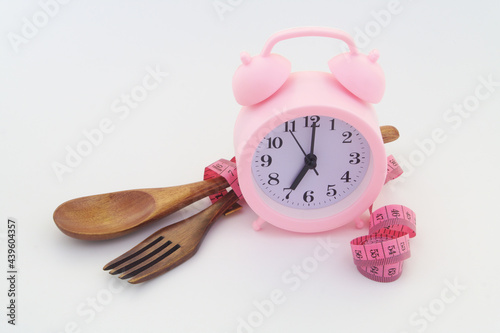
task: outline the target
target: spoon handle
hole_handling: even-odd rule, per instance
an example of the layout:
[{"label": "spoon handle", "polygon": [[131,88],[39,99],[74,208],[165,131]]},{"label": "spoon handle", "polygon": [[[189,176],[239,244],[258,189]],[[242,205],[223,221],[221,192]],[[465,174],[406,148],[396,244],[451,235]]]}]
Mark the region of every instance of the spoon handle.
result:
[{"label": "spoon handle", "polygon": [[164,217],[181,209],[201,199],[218,192],[225,188],[229,187],[227,180],[222,177],[217,177],[215,178],[188,184],[166,188],[157,188],[141,190],[154,197],[157,209],[148,219],[156,219]]}]

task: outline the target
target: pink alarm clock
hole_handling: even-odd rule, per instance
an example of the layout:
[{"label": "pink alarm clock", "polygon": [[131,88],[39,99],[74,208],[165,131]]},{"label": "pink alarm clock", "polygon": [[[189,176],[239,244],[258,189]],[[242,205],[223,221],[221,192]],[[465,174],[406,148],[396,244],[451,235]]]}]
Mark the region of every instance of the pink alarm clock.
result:
[{"label": "pink alarm clock", "polygon": [[[235,155],[241,192],[248,205],[259,216],[252,226],[258,230],[265,221],[285,230],[309,233],[330,230],[355,220],[370,207],[380,192],[386,177],[386,155],[377,117],[371,104],[380,102],[385,89],[385,79],[382,69],[376,62],[379,54],[374,50],[368,55],[359,53],[351,37],[345,32],[331,28],[305,27],[290,29],[276,33],[267,41],[260,55],[252,57],[247,53],[240,54],[242,63],[233,76],[233,91],[237,102],[243,106],[236,121],[234,132]],[[328,37],[343,40],[349,46],[349,52],[335,56],[328,63],[331,73],[307,71],[291,73],[291,63],[281,55],[271,53],[273,46],[281,40],[308,36]]]}]

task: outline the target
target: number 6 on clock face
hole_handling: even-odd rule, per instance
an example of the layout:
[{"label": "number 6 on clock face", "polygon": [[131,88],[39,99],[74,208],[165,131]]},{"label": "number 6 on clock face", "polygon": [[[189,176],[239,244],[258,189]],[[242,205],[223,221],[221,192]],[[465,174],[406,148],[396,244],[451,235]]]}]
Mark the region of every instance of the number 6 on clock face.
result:
[{"label": "number 6 on clock face", "polygon": [[337,203],[348,197],[355,190],[365,177],[370,161],[370,147],[365,138],[358,130],[343,120],[323,115],[312,115],[292,119],[283,123],[270,131],[261,141],[256,148],[252,161],[252,171],[255,183],[269,198],[282,205],[303,210],[324,208]]}]

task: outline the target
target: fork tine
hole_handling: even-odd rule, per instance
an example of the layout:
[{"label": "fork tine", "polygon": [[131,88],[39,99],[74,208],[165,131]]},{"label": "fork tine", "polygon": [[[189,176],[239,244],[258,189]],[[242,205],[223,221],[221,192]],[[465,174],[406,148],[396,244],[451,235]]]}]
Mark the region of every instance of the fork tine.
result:
[{"label": "fork tine", "polygon": [[[181,250],[181,244],[176,244],[168,249],[165,249],[161,252],[136,266],[119,276],[120,279],[136,279],[145,275],[149,275],[149,273],[159,271],[157,270],[163,269],[164,272],[170,269],[164,269],[161,267],[168,267],[170,263],[180,257],[184,256],[185,252]],[[129,280],[130,283],[134,283],[132,282]]]},{"label": "fork tine", "polygon": [[148,248],[146,251],[143,251],[143,255],[125,262],[121,265],[110,271],[110,274],[114,275],[128,272],[136,267],[141,265],[145,262],[148,262],[151,258],[155,258],[160,252],[160,254],[173,243],[169,240],[165,242],[158,242],[156,246]]},{"label": "fork tine", "polygon": [[149,250],[154,250],[155,245],[157,247],[162,245],[161,243],[165,236],[159,235],[155,233],[141,242],[130,250],[111,261],[103,267],[103,270],[111,270],[109,274],[116,274],[115,271],[119,269],[125,265],[137,260],[146,255],[152,251],[146,252]]},{"label": "fork tine", "polygon": [[[190,251],[185,248],[181,248],[179,244],[176,245],[179,247],[175,252],[169,254],[165,253],[165,255],[157,258],[153,261],[144,265],[135,271],[126,276],[123,277],[124,279],[129,278],[128,282],[132,284],[136,284],[144,282],[154,278],[167,272],[183,263],[192,257],[193,257],[196,251]],[[161,265],[157,263],[161,261]]]}]

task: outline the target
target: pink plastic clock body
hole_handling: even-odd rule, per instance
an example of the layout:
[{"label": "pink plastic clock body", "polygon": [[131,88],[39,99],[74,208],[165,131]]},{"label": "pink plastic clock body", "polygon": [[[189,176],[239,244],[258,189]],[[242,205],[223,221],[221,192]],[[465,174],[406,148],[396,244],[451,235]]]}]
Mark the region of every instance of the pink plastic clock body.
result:
[{"label": "pink plastic clock body", "polygon": [[[238,116],[234,131],[234,143],[239,182],[244,199],[250,207],[259,217],[254,226],[257,230],[264,221],[286,230],[309,233],[325,231],[339,227],[356,219],[374,202],[384,183],[386,175],[386,156],[377,118],[371,103],[378,102],[382,97],[385,85],[383,73],[376,61],[379,55],[374,51],[368,56],[358,53],[350,37],[342,31],[326,28],[296,28],[277,33],[269,39],[261,55],[252,58],[246,53],[242,54],[242,64],[233,77],[233,88],[237,101],[244,105]],[[343,39],[350,48],[350,52],[336,56],[328,63],[333,73],[319,72],[290,72],[289,62],[284,57],[270,53],[272,46],[280,40],[305,36],[319,36]],[[318,184],[337,164],[337,152],[339,162],[354,168],[340,176],[335,176],[339,183],[336,188],[333,180]],[[280,184],[279,174],[297,173],[304,157],[306,162],[305,173]],[[281,169],[261,179],[257,175],[280,158]],[[294,150],[301,154],[298,148],[281,147],[285,144],[295,145],[295,141],[305,157],[283,152]],[[344,149],[352,142],[351,135],[357,140],[356,154]],[[353,129],[335,134],[335,122]],[[311,140],[308,133],[315,131],[319,133],[314,154],[314,133]],[[300,195],[294,194],[297,199],[289,203],[289,194],[300,190]],[[320,118],[323,122],[313,129],[310,122]],[[282,132],[282,138],[273,142],[273,137]],[[329,136],[337,138],[344,136],[344,142],[337,139],[323,139]],[[355,165],[365,157],[364,164]],[[337,189],[345,189],[343,196]],[[266,148],[273,152],[265,153]],[[355,172],[361,174],[355,178]],[[328,146],[334,147],[330,152]]]}]

